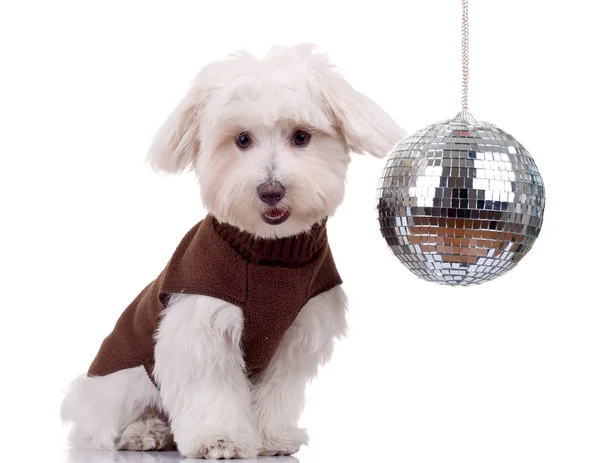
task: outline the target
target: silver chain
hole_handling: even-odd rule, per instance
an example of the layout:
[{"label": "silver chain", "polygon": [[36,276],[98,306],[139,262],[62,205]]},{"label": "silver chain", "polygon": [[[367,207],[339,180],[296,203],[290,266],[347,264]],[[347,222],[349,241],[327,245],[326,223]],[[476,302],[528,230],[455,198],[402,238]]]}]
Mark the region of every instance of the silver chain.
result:
[{"label": "silver chain", "polygon": [[465,118],[469,116],[468,109],[468,89],[469,67],[469,34],[468,11],[468,0],[462,0],[462,116]]}]

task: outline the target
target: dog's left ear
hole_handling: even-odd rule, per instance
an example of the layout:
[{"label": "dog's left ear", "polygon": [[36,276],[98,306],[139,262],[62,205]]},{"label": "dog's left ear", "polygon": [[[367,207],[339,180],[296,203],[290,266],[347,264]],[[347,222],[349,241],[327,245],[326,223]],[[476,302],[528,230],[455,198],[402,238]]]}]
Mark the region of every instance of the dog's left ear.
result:
[{"label": "dog's left ear", "polygon": [[322,95],[331,113],[334,124],[339,130],[345,139],[350,151],[360,154],[368,153],[378,158],[384,158],[398,142],[407,135],[406,131],[398,125],[386,111],[380,106],[360,92],[356,90],[341,76],[336,76],[328,79],[328,85]]}]

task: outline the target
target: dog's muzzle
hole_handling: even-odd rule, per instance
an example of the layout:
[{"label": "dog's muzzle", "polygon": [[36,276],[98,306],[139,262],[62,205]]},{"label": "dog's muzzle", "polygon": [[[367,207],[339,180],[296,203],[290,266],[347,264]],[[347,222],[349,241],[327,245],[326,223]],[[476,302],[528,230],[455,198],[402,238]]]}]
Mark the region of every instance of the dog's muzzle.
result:
[{"label": "dog's muzzle", "polygon": [[263,212],[262,217],[265,222],[271,225],[277,225],[286,221],[291,214],[289,208],[278,206],[285,194],[285,187],[279,182],[275,181],[261,184],[257,189],[257,193],[261,201],[269,207]]}]

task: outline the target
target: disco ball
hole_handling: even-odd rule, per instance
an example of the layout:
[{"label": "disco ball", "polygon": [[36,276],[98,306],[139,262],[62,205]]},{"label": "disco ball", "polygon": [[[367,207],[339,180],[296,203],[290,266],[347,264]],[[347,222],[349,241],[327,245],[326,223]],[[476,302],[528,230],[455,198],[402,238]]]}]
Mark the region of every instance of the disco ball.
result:
[{"label": "disco ball", "polygon": [[479,284],[497,278],[512,269],[528,253],[541,230],[545,203],[545,192],[543,180],[531,155],[520,143],[509,134],[490,123],[475,120],[470,114],[460,113],[454,118],[433,124],[400,141],[386,162],[378,187],[378,210],[380,230],[392,252],[412,272],[422,279],[446,285],[465,286]]}]

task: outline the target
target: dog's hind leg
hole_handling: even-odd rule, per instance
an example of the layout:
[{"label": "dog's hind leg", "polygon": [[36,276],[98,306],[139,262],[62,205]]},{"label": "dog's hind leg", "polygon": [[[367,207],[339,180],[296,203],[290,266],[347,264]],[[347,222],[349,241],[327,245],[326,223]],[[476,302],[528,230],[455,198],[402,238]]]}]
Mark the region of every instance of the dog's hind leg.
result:
[{"label": "dog's hind leg", "polygon": [[105,376],[93,377],[82,375],[74,380],[70,385],[62,404],[61,413],[63,421],[72,425],[69,437],[69,442],[72,447],[102,450],[115,450],[124,430],[130,425],[140,420],[141,416],[151,407],[158,407],[160,403],[160,396],[158,390],[148,377],[143,367],[137,367],[119,371]]},{"label": "dog's hind leg", "polygon": [[174,446],[173,436],[166,416],[159,411],[150,409],[146,412],[136,421],[127,426],[123,431],[117,444],[117,450],[155,451],[162,450],[172,450]]}]

